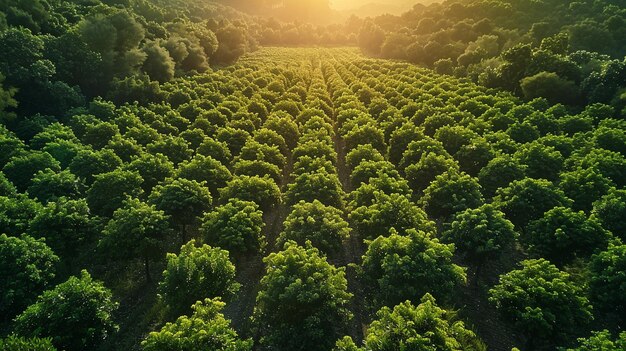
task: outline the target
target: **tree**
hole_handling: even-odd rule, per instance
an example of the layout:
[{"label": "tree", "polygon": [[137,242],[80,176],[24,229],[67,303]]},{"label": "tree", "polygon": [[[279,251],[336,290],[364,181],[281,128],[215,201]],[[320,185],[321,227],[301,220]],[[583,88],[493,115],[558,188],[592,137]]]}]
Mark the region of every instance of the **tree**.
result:
[{"label": "tree", "polygon": [[604,228],[610,230],[614,235],[626,240],[626,190],[616,189],[611,189],[608,194],[604,196],[593,204],[592,214],[600,220]]},{"label": "tree", "polygon": [[545,259],[521,261],[521,269],[514,270],[501,276],[498,284],[489,290],[489,300],[504,317],[515,325],[517,329],[523,332],[527,338],[527,349],[534,349],[563,341],[578,327],[584,326],[592,318],[591,307],[580,286],[571,280],[570,275],[562,271]]},{"label": "tree", "polygon": [[[376,318],[369,327],[365,337],[363,351],[425,350],[448,351],[462,350],[471,351],[485,351],[486,347],[476,334],[465,326],[464,322],[457,319],[456,313],[442,308],[438,306],[434,297],[427,293],[420,299],[420,303],[416,306],[407,300],[391,308],[383,307],[376,314]],[[351,351],[348,347],[345,351]]]},{"label": "tree", "polygon": [[269,209],[280,203],[281,198],[281,194],[280,190],[274,181],[270,177],[246,176],[237,176],[227,183],[226,187],[220,190],[220,199],[238,198],[242,200],[255,202],[263,210]]},{"label": "tree", "polygon": [[493,203],[502,211],[506,214],[508,219],[520,229],[524,229],[529,222],[541,218],[546,211],[558,206],[563,206],[567,207],[571,204],[571,200],[566,197],[564,193],[548,180],[540,179],[525,178],[525,179],[513,181],[505,188],[499,189]]},{"label": "tree", "polygon": [[172,162],[165,156],[161,154],[152,155],[152,154],[145,152],[131,161],[131,162],[124,166],[125,170],[136,172],[141,176],[144,181],[142,184],[142,190],[149,195],[154,187],[167,178],[173,176],[174,172],[174,167]]},{"label": "tree", "polygon": [[339,208],[343,208],[343,191],[337,175],[333,173],[329,173],[324,169],[320,169],[314,173],[304,173],[299,175],[289,184],[285,193],[286,203],[291,206],[300,201],[304,201],[311,202],[316,199],[325,205]]},{"label": "tree", "polygon": [[616,243],[610,245],[607,250],[598,253],[592,256],[589,264],[590,276],[589,286],[592,302],[600,308],[600,310],[613,312],[622,319],[626,310],[626,245]]},{"label": "tree", "polygon": [[93,213],[100,216],[111,217],[116,209],[120,208],[127,197],[137,197],[143,193],[141,186],[143,180],[139,174],[130,171],[116,170],[111,172],[96,175],[94,183],[88,191],[86,199]]},{"label": "tree", "polygon": [[240,200],[236,198],[230,198],[227,203],[221,206],[217,207],[214,211],[205,213],[202,222],[201,231],[205,242],[211,245],[226,249],[233,254],[241,254],[247,252],[258,252],[264,248],[266,243],[262,230],[265,225],[263,218],[263,213],[255,202]]},{"label": "tree", "polygon": [[148,202],[155,205],[157,209],[162,211],[169,216],[174,224],[180,226],[182,242],[186,244],[186,227],[196,221],[197,217],[201,215],[210,208],[212,201],[211,195],[204,182],[200,183],[194,180],[180,179],[175,179],[169,178],[162,184],[155,187],[149,197]]},{"label": "tree", "polygon": [[513,156],[519,160],[519,163],[526,166],[525,172],[528,177],[535,178],[541,178],[553,181],[557,179],[565,161],[560,153],[554,147],[538,144],[540,143],[532,143],[520,149]]},{"label": "tree", "polygon": [[626,349],[626,332],[620,332],[616,339],[612,339],[611,334],[608,330],[592,332],[592,335],[588,338],[578,338],[579,345],[574,348],[563,349],[563,351],[596,351],[600,350],[605,351],[618,351]]},{"label": "tree", "polygon": [[57,172],[61,170],[59,162],[54,159],[51,155],[46,152],[36,151],[31,151],[22,155],[13,157],[4,167],[2,170],[6,176],[15,186],[20,192],[24,192],[32,182],[32,178],[40,171],[50,169]]},{"label": "tree", "polygon": [[559,186],[564,192],[566,196],[573,200],[573,208],[577,210],[591,211],[593,203],[608,193],[614,183],[591,168],[586,169],[579,169],[569,172],[561,174]]},{"label": "tree", "polygon": [[225,305],[219,298],[197,301],[191,308],[192,312],[191,317],[181,316],[173,323],[168,323],[157,332],[151,332],[141,344],[143,351],[188,351],[203,350],[226,351],[252,351],[252,339],[241,340],[234,329],[230,325],[230,321],[225,318],[221,311]]},{"label": "tree", "polygon": [[58,350],[54,347],[50,338],[28,338],[18,337],[14,335],[11,335],[5,338],[0,339],[0,349],[7,351],[56,351]]},{"label": "tree", "polygon": [[525,77],[520,81],[520,85],[523,95],[527,100],[531,100],[535,98],[542,97],[547,99],[552,103],[576,104],[578,101],[580,93],[575,83],[575,82],[562,78],[555,73],[542,71],[532,76]]},{"label": "tree", "polygon": [[27,235],[19,237],[9,237],[5,234],[0,234],[0,266],[4,267],[0,275],[0,284],[3,288],[0,294],[0,323],[6,323],[32,303],[41,292],[48,288],[55,276],[56,264],[59,259],[45,243],[43,239],[37,240]]},{"label": "tree", "polygon": [[10,197],[4,196],[0,196],[0,232],[14,236],[18,236],[27,231],[31,220],[41,211],[42,205],[38,202],[27,197],[26,195],[18,194],[19,195]]},{"label": "tree", "polygon": [[437,176],[449,171],[459,171],[459,165],[452,159],[443,155],[439,155],[429,152],[422,156],[419,162],[407,166],[405,170],[405,177],[413,190],[417,193],[424,191],[435,179]]},{"label": "tree", "polygon": [[583,211],[576,212],[566,207],[556,207],[545,212],[542,218],[529,223],[526,237],[524,242],[529,246],[529,252],[538,257],[544,257],[559,266],[569,263],[576,258],[586,258],[596,251],[606,248],[611,237],[610,233],[602,227],[599,221],[592,217],[588,218]]},{"label": "tree", "polygon": [[90,185],[95,181],[95,176],[104,173],[113,171],[122,165],[122,161],[112,150],[104,149],[96,151],[88,150],[82,150],[74,157],[69,165],[69,168],[72,173],[78,177],[84,180],[86,184]]},{"label": "tree", "polygon": [[358,36],[358,42],[360,47],[366,52],[371,54],[376,55],[380,53],[381,47],[385,39],[385,34],[383,30],[377,25],[372,21],[367,21],[360,30]]},{"label": "tree", "polygon": [[457,288],[465,283],[466,279],[465,269],[453,263],[454,245],[450,244],[443,244],[425,232],[412,229],[407,230],[405,235],[400,235],[392,229],[389,236],[380,236],[368,244],[368,248],[362,259],[359,276],[369,292],[369,301],[374,308],[394,305],[408,299],[413,300],[427,292],[431,293],[441,300],[450,301]]},{"label": "tree", "polygon": [[111,292],[101,283],[93,280],[89,273],[83,269],[79,277],[73,276],[66,281],[40,295],[35,303],[31,305],[15,319],[15,330],[19,335],[31,337],[52,337],[53,344],[60,349],[70,351],[77,351],[97,348],[119,327],[114,323],[112,315],[118,307],[117,303],[113,301]]},{"label": "tree", "polygon": [[195,180],[199,182],[205,182],[214,197],[218,195],[218,189],[223,188],[232,177],[230,171],[219,161],[209,156],[196,155],[192,160],[181,163],[176,172],[177,177],[191,180]]},{"label": "tree", "polygon": [[278,349],[289,350],[328,350],[351,316],[346,305],[353,294],[347,293],[347,282],[344,268],[336,268],[328,263],[324,256],[316,248],[299,246],[293,242],[287,242],[283,251],[272,253],[264,259],[266,274],[262,279],[253,317],[262,334],[261,343]]},{"label": "tree", "polygon": [[500,212],[496,207],[490,204],[485,204],[478,208],[474,209],[467,209],[456,214],[452,222],[442,235],[442,240],[446,242],[454,243],[456,248],[468,258],[468,260],[477,265],[477,275],[486,260],[494,259],[504,254],[506,249],[511,248],[515,241],[517,234],[514,230],[513,224],[505,218],[504,213]]},{"label": "tree", "polygon": [[143,51],[146,55],[146,58],[141,69],[152,79],[162,83],[170,81],[174,76],[175,63],[166,49],[162,47],[156,42],[152,41],[143,46]]},{"label": "tree", "polygon": [[31,236],[46,239],[46,243],[59,255],[63,261],[71,266],[73,261],[77,259],[83,249],[96,241],[101,229],[100,219],[92,215],[87,203],[84,199],[72,200],[61,197],[55,202],[51,202],[41,209],[37,213],[30,223],[28,231]]},{"label": "tree", "polygon": [[166,243],[171,230],[168,217],[163,211],[157,210],[155,206],[144,203],[137,199],[128,198],[124,203],[122,207],[116,210],[104,229],[100,245],[111,257],[118,257],[124,259],[130,259],[141,258],[144,263],[147,282],[151,282],[150,269],[149,265],[150,261],[159,261],[164,257],[166,250]]},{"label": "tree", "polygon": [[223,297],[227,298],[236,293],[240,286],[235,280],[236,268],[230,261],[228,251],[206,245],[195,247],[195,240],[191,240],[181,247],[179,255],[168,253],[167,258],[167,266],[163,273],[163,277],[157,288],[161,297],[169,309],[169,314],[173,316],[184,314],[190,312],[190,307],[197,301],[201,301],[205,298]]},{"label": "tree", "polygon": [[343,218],[343,212],[340,210],[331,206],[325,206],[318,199],[311,202],[300,201],[292,207],[292,210],[283,223],[284,230],[279,234],[276,245],[282,246],[289,241],[294,241],[300,245],[305,245],[307,241],[311,242],[312,246],[327,254],[337,253],[341,249],[343,241],[347,239],[350,233],[350,229],[348,224]]},{"label": "tree", "polygon": [[58,200],[60,197],[77,198],[80,194],[84,187],[84,185],[68,170],[57,172],[47,168],[46,170],[38,172],[32,180],[32,184],[27,189],[29,196],[36,199],[44,204],[49,202]]},{"label": "tree", "polygon": [[357,167],[360,163],[364,161],[368,161],[375,162],[384,161],[384,158],[381,153],[368,143],[364,145],[360,145],[353,149],[349,151],[346,155],[346,166],[351,170]]},{"label": "tree", "polygon": [[362,239],[373,239],[381,235],[387,235],[392,227],[399,233],[403,234],[410,229],[416,229],[431,233],[435,231],[434,223],[428,220],[425,212],[409,200],[407,196],[401,194],[395,193],[388,195],[379,191],[374,191],[371,204],[352,209],[348,216]]},{"label": "tree", "polygon": [[435,179],[424,191],[424,195],[422,199],[425,211],[431,216],[437,218],[446,218],[460,211],[470,208],[475,208],[479,206],[483,203],[483,199],[480,186],[477,180],[464,173],[458,173],[453,171],[449,171],[438,176]]}]

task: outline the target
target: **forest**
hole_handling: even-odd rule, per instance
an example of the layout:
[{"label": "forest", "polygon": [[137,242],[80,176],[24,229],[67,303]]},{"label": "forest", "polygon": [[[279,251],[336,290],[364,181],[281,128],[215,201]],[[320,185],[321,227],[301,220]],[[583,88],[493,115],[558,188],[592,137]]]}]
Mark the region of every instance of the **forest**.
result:
[{"label": "forest", "polygon": [[13,351],[536,351],[626,351],[626,5],[620,0],[454,0],[418,2],[403,14],[380,13],[366,17],[339,11],[336,1],[213,0],[0,0],[0,267],[0,350]]}]

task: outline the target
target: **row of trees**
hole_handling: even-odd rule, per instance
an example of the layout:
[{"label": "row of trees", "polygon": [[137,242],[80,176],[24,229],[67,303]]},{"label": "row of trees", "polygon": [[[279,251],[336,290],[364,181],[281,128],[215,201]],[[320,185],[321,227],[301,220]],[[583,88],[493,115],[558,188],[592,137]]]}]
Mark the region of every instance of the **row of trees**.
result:
[{"label": "row of trees", "polygon": [[[127,296],[117,289],[112,292],[80,270],[83,266],[112,288],[120,282],[102,271],[113,270],[154,281],[163,318],[145,315],[160,327],[145,338],[144,349],[197,348],[202,344],[219,350],[231,344],[245,351],[257,342],[264,347],[328,350],[347,332],[353,312],[369,325],[363,344],[344,338],[335,345],[340,349],[388,350],[444,340],[460,349],[485,349],[477,337],[485,324],[471,318],[475,333],[449,311],[464,304],[459,293],[468,278],[482,280],[491,305],[524,337],[515,343],[533,340],[532,348],[574,347],[574,337],[587,335],[591,317],[599,322],[593,327],[615,329],[610,320],[620,320],[624,304],[621,271],[625,258],[623,241],[624,195],[624,128],[614,108],[597,103],[578,113],[540,98],[524,104],[517,98],[403,63],[364,59],[351,49],[265,49],[237,66],[161,85],[163,102],[117,106],[98,98],[73,115],[53,120],[27,120],[2,129],[0,144],[0,222],[3,266],[14,267],[1,277],[10,288],[2,298],[3,329],[25,338],[49,337],[57,348],[70,350],[115,345],[111,338],[129,330],[124,323],[116,332],[116,303]],[[255,255],[266,255],[251,326],[236,333],[221,311],[238,290],[237,269]],[[346,268],[329,262],[346,262],[343,243],[350,238],[357,243],[353,260],[360,289],[348,288]],[[484,267],[503,256],[528,258],[498,279]],[[278,205],[286,209],[282,230],[268,237],[263,214],[275,213]],[[83,311],[55,300],[55,296],[94,295]],[[433,320],[427,332],[400,320]],[[365,309],[351,309],[353,301],[362,301]],[[611,339],[608,333],[598,333],[592,338]],[[29,342],[13,338],[4,342]]]}]

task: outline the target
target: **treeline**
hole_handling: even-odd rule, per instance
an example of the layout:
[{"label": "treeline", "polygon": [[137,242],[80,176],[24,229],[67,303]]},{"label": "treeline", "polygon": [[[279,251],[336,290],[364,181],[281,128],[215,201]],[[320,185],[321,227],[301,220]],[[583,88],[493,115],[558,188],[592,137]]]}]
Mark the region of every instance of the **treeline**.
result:
[{"label": "treeline", "polygon": [[419,5],[401,16],[384,15],[370,20],[363,26],[359,34],[359,46],[367,53],[385,58],[400,59],[434,68],[440,73],[469,78],[487,87],[504,88],[528,99],[544,97],[553,103],[580,105],[597,102],[611,104],[621,112],[626,105],[624,91],[626,76],[624,57],[626,53],[626,10],[619,1],[570,1],[547,0],[543,1],[515,0],[485,1],[481,0],[460,0],[427,6]]},{"label": "treeline", "polygon": [[[0,2],[0,81],[5,89],[3,106],[22,117],[34,116],[29,123],[64,115],[73,108],[82,107],[95,96],[101,96],[120,103],[138,100],[144,95],[158,100],[158,84],[186,74],[207,71],[211,65],[231,64],[256,45],[248,34],[245,18],[235,18],[236,12],[219,5],[203,2],[162,2],[145,0],[107,1],[92,0],[87,1],[43,0],[24,1],[5,0]],[[16,114],[4,113],[3,120],[10,125]]]}]

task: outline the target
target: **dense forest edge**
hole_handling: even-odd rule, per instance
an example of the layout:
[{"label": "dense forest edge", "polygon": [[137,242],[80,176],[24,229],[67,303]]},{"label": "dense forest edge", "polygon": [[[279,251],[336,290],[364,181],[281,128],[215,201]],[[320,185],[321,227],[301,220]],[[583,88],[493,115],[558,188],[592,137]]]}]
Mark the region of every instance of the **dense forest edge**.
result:
[{"label": "dense forest edge", "polygon": [[0,351],[141,350],[145,351],[250,350],[389,351],[396,350],[610,351],[626,349],[626,42],[626,8],[621,0],[453,0],[415,5],[404,14],[338,18],[329,1],[141,0],[0,0],[0,266]]}]

